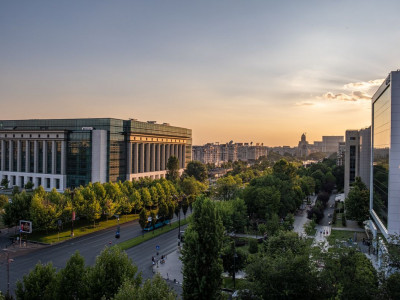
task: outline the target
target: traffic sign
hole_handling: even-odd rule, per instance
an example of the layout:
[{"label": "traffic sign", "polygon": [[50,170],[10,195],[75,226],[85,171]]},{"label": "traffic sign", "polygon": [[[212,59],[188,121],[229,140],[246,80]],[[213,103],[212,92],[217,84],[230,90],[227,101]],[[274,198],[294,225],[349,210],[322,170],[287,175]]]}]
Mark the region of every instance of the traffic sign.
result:
[{"label": "traffic sign", "polygon": [[156,245],[156,250],[160,250],[160,246],[158,245]]}]

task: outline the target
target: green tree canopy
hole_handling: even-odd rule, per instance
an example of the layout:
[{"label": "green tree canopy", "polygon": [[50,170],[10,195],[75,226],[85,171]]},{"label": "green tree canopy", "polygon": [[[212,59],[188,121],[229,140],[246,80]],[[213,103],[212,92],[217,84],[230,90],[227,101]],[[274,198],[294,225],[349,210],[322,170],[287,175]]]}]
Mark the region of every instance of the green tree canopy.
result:
[{"label": "green tree canopy", "polygon": [[184,299],[216,299],[219,293],[222,281],[221,277],[222,269],[222,261],[220,257],[222,247],[223,233],[224,229],[220,218],[214,204],[207,198],[201,197],[195,202],[193,213],[188,227],[185,232],[185,241],[182,252],[183,272],[183,295]]},{"label": "green tree canopy", "polygon": [[204,182],[207,180],[208,176],[207,168],[205,164],[204,164],[199,161],[190,161],[187,165],[185,172],[185,174],[189,177],[194,177],[197,181]]}]

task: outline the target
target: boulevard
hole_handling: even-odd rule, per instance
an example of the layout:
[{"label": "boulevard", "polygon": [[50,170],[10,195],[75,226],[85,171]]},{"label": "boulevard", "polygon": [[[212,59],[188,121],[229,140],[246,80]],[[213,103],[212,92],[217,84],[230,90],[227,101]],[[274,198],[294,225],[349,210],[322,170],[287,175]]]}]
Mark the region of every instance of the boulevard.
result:
[{"label": "boulevard", "polygon": [[[27,254],[15,257],[15,253],[10,252],[10,258],[15,259],[10,264],[10,292],[13,293],[16,285],[17,280],[22,280],[23,276],[29,272],[40,261],[44,263],[52,262],[53,266],[59,269],[65,267],[67,261],[76,250],[84,257],[86,265],[93,265],[97,256],[106,246],[118,244],[122,242],[142,235],[142,230],[137,220],[120,225],[121,231],[120,239],[115,239],[116,226],[112,228],[107,229],[84,236],[76,238],[54,245],[35,250]],[[152,277],[151,257],[156,255],[156,246],[160,246],[159,255],[167,254],[176,249],[177,245],[178,228],[127,250],[126,251],[128,255],[138,267],[142,273],[144,279]],[[0,290],[5,294],[7,290],[7,267],[5,263],[5,259],[4,250],[1,255],[0,276]],[[172,221],[176,223],[178,219],[174,217]],[[145,234],[148,235],[153,233],[151,231]],[[186,217],[190,214],[188,210]]]}]

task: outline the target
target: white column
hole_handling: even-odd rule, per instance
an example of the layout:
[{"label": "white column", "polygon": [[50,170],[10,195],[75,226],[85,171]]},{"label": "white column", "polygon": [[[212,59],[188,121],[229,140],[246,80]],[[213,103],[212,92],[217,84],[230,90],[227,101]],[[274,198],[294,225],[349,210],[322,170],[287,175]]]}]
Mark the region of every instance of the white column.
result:
[{"label": "white column", "polygon": [[177,144],[176,143],[174,148],[175,150],[175,157],[178,158],[179,161],[179,145]]},{"label": "white column", "polygon": [[161,149],[160,153],[161,167],[160,165],[161,169],[161,170],[165,170],[165,144],[162,144],[160,145]]},{"label": "white column", "polygon": [[1,171],[5,171],[5,155],[6,157],[5,152],[5,141],[3,140],[1,140]]},{"label": "white column", "polygon": [[183,151],[182,160],[182,168],[185,168],[186,162],[186,146],[184,145],[182,145],[182,153]]},{"label": "white column", "polygon": [[52,163],[52,174],[56,174],[56,157],[57,159],[56,141],[52,141],[52,161],[51,159]]},{"label": "white column", "polygon": [[153,172],[155,171],[155,144],[153,143],[151,144],[150,145],[150,171]]},{"label": "white column", "polygon": [[150,145],[151,144],[147,143],[145,145],[145,172],[149,172],[150,170]]},{"label": "white column", "polygon": [[171,146],[170,144],[166,144],[165,147],[166,148],[165,155],[165,170],[168,162],[168,160],[170,156],[170,146]]},{"label": "white column", "polygon": [[127,144],[127,153],[126,158],[127,156],[126,164],[126,168],[127,180],[131,179],[130,178],[129,176],[132,172],[132,145],[130,141],[128,141]]},{"label": "white column", "polygon": [[138,173],[138,143],[134,143],[133,146],[133,173]]},{"label": "white column", "polygon": [[[34,142],[34,173],[38,173],[38,142],[36,139]],[[37,186],[36,183],[35,186]]]},{"label": "white column", "polygon": [[143,173],[144,171],[144,143],[140,143],[139,146],[139,173]]},{"label": "white column", "polygon": [[[25,159],[26,157],[25,164],[25,172],[28,173],[30,172],[30,142],[31,141],[27,140],[24,142],[26,143],[25,152]],[[28,182],[28,180],[25,181]]]},{"label": "white column", "polygon": [[43,141],[42,150],[43,148],[43,174],[46,174],[47,172],[47,141]]},{"label": "white column", "polygon": [[9,143],[9,171],[14,171],[13,168],[13,158],[14,160],[13,153],[14,153],[13,150],[14,145],[13,140],[10,140]]},{"label": "white column", "polygon": [[64,175],[66,174],[66,141],[63,140],[61,143],[61,174]]},{"label": "white column", "polygon": [[177,145],[178,149],[178,155],[179,167],[182,168],[183,168],[182,165],[182,145],[180,144]]},{"label": "white column", "polygon": [[155,147],[156,145],[156,169],[154,170],[159,171],[160,171],[161,161],[160,163],[161,156],[160,151],[161,153],[160,148],[160,144],[156,144]]},{"label": "white column", "polygon": [[22,161],[21,152],[21,140],[18,140],[17,143],[17,170],[15,171],[20,172],[21,172],[21,159]]}]

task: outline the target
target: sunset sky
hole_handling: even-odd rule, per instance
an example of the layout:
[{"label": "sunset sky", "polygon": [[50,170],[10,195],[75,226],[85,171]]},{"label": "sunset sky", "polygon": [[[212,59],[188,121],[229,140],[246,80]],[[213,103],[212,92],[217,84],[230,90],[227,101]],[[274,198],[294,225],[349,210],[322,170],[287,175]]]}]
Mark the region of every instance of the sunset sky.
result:
[{"label": "sunset sky", "polygon": [[170,0],[148,1],[53,1],[5,1],[0,1],[0,119],[112,117],[121,119],[136,118],[142,121],[155,120],[193,129],[193,144],[212,142],[262,142],[268,146],[297,145],[302,133],[306,132],[308,141],[321,140],[321,135],[344,135],[346,129],[358,129],[370,125],[370,97],[390,71],[400,69],[400,1],[346,1],[342,0],[290,1],[176,1]]}]

